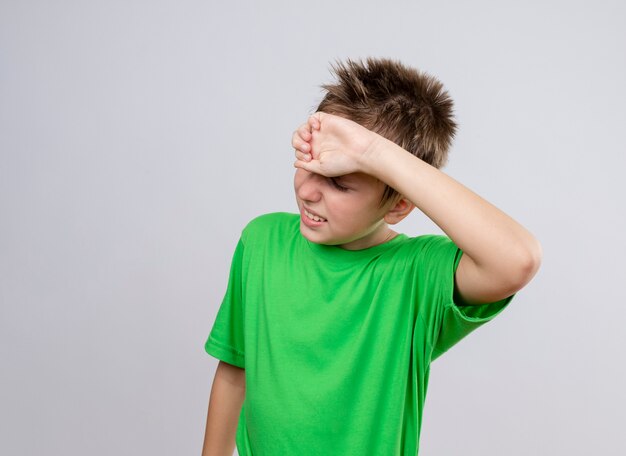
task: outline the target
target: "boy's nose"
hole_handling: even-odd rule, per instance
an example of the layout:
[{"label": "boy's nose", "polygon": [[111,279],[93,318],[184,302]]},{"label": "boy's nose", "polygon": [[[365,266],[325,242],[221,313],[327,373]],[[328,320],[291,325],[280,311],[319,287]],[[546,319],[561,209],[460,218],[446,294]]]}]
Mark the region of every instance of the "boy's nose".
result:
[{"label": "boy's nose", "polygon": [[313,202],[317,202],[321,197],[321,181],[324,177],[318,174],[310,172],[306,172],[306,176],[304,176],[298,189],[298,195],[300,199]]}]

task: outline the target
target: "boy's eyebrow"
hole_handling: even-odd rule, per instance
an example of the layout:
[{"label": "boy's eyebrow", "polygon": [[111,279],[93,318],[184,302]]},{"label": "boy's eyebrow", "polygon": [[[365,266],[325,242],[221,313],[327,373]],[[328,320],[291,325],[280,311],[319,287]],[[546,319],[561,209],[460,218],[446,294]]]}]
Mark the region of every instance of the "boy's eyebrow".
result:
[{"label": "boy's eyebrow", "polygon": [[338,180],[340,180],[350,182],[355,182],[354,178],[353,177],[352,179],[350,174],[345,174],[343,175],[335,176],[334,178]]}]

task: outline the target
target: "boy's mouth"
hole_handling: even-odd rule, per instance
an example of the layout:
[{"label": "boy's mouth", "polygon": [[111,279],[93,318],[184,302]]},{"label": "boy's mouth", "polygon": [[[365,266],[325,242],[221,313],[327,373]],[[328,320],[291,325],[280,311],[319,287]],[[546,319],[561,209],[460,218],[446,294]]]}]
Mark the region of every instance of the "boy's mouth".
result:
[{"label": "boy's mouth", "polygon": [[328,221],[324,218],[313,213],[308,210],[303,206],[302,211],[303,209],[303,214],[310,220],[317,222],[324,222]]}]

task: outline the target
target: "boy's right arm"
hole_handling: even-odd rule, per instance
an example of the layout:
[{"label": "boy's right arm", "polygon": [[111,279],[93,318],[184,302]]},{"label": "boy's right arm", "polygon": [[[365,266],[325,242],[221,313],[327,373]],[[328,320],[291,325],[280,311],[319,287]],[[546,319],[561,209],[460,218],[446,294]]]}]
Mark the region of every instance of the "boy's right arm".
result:
[{"label": "boy's right arm", "polygon": [[245,396],[245,370],[220,360],[213,381],[209,402],[205,435],[202,456],[232,456],[235,448],[235,437],[238,420]]}]

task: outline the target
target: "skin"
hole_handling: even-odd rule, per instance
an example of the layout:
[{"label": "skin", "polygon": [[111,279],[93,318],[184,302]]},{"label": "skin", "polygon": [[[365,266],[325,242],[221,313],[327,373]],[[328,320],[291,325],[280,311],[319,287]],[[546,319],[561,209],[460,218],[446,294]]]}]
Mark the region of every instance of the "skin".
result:
[{"label": "skin", "polygon": [[[294,177],[294,186],[297,202],[301,215],[300,229],[303,236],[312,242],[329,245],[335,245],[348,250],[363,249],[386,242],[397,235],[388,225],[397,223],[412,210],[413,206],[405,199],[397,199],[386,203],[382,208],[379,203],[386,185],[372,176],[362,173],[352,173],[332,178],[298,168]],[[327,220],[320,226],[310,226],[305,223],[303,208]]]},{"label": "skin", "polygon": [[[346,118],[318,111],[295,131],[292,138],[296,159],[295,189],[299,207],[304,205],[318,214],[328,218],[328,223],[314,229],[301,228],[304,235],[313,242],[333,243],[348,248],[364,248],[384,241],[389,234],[388,224],[397,223],[416,207],[437,224],[463,252],[455,274],[455,295],[461,304],[472,305],[493,302],[506,298],[524,287],[536,273],[541,263],[542,251],[540,244],[532,234],[509,216],[454,179],[383,137]],[[383,182],[404,196],[385,213],[376,211],[374,201]],[[331,190],[328,178],[344,175],[347,187],[349,179],[356,178],[363,186],[358,191],[341,197]]]},{"label": "skin", "polygon": [[202,456],[232,456],[235,449],[235,438],[239,415],[245,398],[245,369],[220,361],[216,370],[210,394]]},{"label": "skin", "polygon": [[[400,195],[380,206],[380,201],[384,191],[385,185],[381,180],[370,174],[362,172],[360,167],[355,163],[356,156],[341,144],[352,140],[358,149],[366,149],[370,144],[371,138],[364,135],[355,135],[348,129],[343,131],[335,129],[334,134],[325,136],[327,144],[319,144],[316,157],[322,161],[328,150],[335,159],[324,169],[325,162],[320,162],[323,166],[316,172],[306,170],[296,162],[296,172],[294,178],[294,187],[298,206],[301,216],[300,229],[303,236],[315,243],[334,245],[350,250],[363,249],[386,242],[397,235],[389,226],[397,223],[407,216],[415,207],[409,200]],[[293,136],[292,141],[297,157],[310,162],[313,136],[319,133],[319,122],[312,116],[307,123],[300,126]],[[321,226],[308,226],[304,221],[303,207],[326,220]],[[336,148],[344,148],[345,154],[332,154]],[[337,116],[332,116],[339,120],[346,120]],[[350,127],[356,123],[344,124]]]}]

